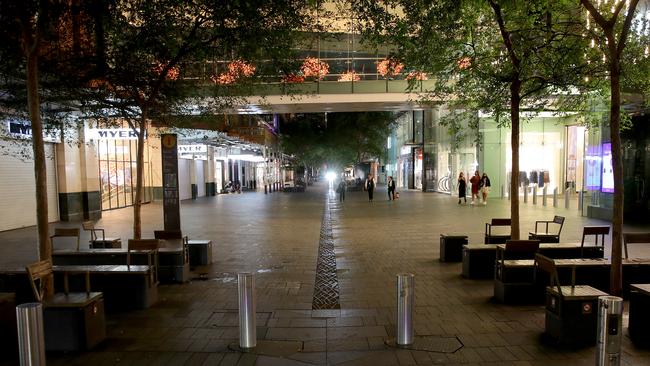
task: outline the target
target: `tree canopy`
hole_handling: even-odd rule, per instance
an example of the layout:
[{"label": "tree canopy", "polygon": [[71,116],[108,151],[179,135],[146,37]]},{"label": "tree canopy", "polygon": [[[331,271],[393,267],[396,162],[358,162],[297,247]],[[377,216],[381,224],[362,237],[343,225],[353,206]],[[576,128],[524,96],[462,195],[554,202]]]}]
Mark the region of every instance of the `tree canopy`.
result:
[{"label": "tree canopy", "polygon": [[340,168],[367,160],[384,158],[386,140],[394,126],[395,117],[393,113],[387,112],[361,112],[353,113],[303,114],[290,117],[284,122],[281,128],[281,142],[284,152],[295,156],[302,165],[309,166],[318,166],[324,164]]}]

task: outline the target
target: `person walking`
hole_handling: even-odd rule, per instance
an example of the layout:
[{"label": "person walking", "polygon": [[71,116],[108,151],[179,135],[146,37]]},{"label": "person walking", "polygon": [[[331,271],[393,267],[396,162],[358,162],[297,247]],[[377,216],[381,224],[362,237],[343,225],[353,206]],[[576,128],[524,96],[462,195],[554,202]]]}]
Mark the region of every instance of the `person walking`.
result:
[{"label": "person walking", "polygon": [[484,172],[482,177],[481,180],[480,186],[482,196],[483,204],[484,205],[488,204],[487,203],[487,199],[491,185],[490,182],[488,175]]},{"label": "person walking", "polygon": [[340,182],[337,188],[337,191],[339,195],[339,202],[344,202],[345,199],[346,183],[344,178],[341,178]]},{"label": "person walking", "polygon": [[475,202],[475,196],[477,200],[478,198],[479,200],[479,185],[481,181],[481,177],[478,170],[476,170],[474,175],[470,180],[471,187],[472,199],[471,204],[473,205]]},{"label": "person walking", "polygon": [[459,196],[458,204],[461,204],[461,199],[463,199],[465,204],[466,202],[467,204],[466,197],[466,192],[467,184],[466,179],[463,172],[460,172],[458,179],[458,198]]},{"label": "person walking", "polygon": [[372,174],[369,174],[365,182],[365,186],[364,186],[368,193],[369,201],[371,202],[373,201],[373,197],[375,185],[374,179]]},{"label": "person walking", "polygon": [[394,200],[395,198],[395,181],[394,181],[392,176],[389,176],[388,179],[387,183],[388,189],[388,196],[389,200]]}]

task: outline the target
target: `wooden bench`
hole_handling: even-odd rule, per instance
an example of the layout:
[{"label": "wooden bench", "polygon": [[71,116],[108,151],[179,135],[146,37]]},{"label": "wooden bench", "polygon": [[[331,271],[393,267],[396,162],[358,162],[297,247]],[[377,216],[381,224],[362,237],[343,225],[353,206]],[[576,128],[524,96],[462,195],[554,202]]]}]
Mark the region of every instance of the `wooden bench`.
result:
[{"label": "wooden bench", "polygon": [[511,233],[505,234],[502,233],[498,234],[493,233],[492,229],[495,228],[508,227],[509,231],[511,230],[511,218],[493,218],[490,223],[485,223],[485,244],[496,244],[505,243],[506,241],[511,239]]},{"label": "wooden bench", "polygon": [[47,260],[28,265],[26,269],[34,295],[37,301],[43,303],[43,315],[46,349],[50,351],[64,351],[87,350],[92,348],[101,342],[106,338],[106,327],[103,296],[101,292],[90,292],[90,286],[89,273],[85,272],[86,291],[71,293],[69,289],[67,273],[64,274],[64,292],[48,296],[44,290],[46,280],[53,277],[53,269],[51,261]]},{"label": "wooden bench", "polygon": [[54,238],[74,238],[76,241],[76,250],[79,250],[80,246],[80,232],[79,228],[54,228],[54,235],[51,235],[50,238],[52,248],[54,248]]},{"label": "wooden bench", "polygon": [[545,330],[545,334],[551,337],[560,343],[578,345],[596,343],[598,311],[598,297],[608,294],[590,286],[576,286],[574,281],[570,286],[562,286],[560,282],[554,259],[538,254],[535,259],[536,266],[541,270],[550,274],[550,286],[546,287]]},{"label": "wooden bench", "polygon": [[154,231],[154,237],[160,240],[160,246],[159,273],[161,281],[183,283],[189,281],[190,277],[189,251],[188,246],[188,237],[183,235],[180,231],[167,231],[162,230],[158,231]]},{"label": "wooden bench", "polygon": [[82,223],[82,227],[84,231],[89,231],[91,237],[90,244],[90,248],[121,248],[121,238],[109,238],[105,237],[105,230],[100,228],[95,228],[94,222],[90,221],[86,221]]},{"label": "wooden bench", "polygon": [[629,310],[629,323],[628,330],[630,338],[636,346],[646,348],[650,346],[650,338],[648,335],[648,331],[650,328],[650,284],[631,284],[630,287]]},{"label": "wooden bench", "polygon": [[[477,279],[490,279],[494,278],[496,254],[497,247],[505,245],[503,244],[470,244],[463,247],[462,270],[462,274],[464,278]],[[604,253],[602,247],[582,247],[581,243],[541,243],[539,249],[540,253],[552,258],[575,258],[579,257],[592,258],[602,258]]]},{"label": "wooden bench", "polygon": [[623,233],[624,250],[625,258],[629,258],[628,244],[650,244],[650,233]]},{"label": "wooden bench", "polygon": [[599,239],[598,241],[599,236],[601,237],[600,246],[604,248],[604,241],[605,235],[609,235],[610,227],[608,226],[584,226],[583,229],[582,241],[581,242],[582,247],[584,247],[586,237],[593,236],[595,239],[594,246],[599,247]]},{"label": "wooden bench", "polygon": [[[92,291],[102,291],[104,301],[107,311],[115,311],[145,309],[156,303],[158,296],[158,288],[154,280],[154,268],[146,265],[122,265],[58,265],[53,267],[55,283],[60,287],[64,286],[64,282],[69,282],[68,287],[74,291],[84,291],[87,285],[87,276],[89,276]],[[34,302],[34,297],[25,268],[20,266],[0,266],[0,291],[16,293],[16,303]]]},{"label": "wooden bench", "polygon": [[526,303],[535,302],[534,296],[537,292],[533,290],[536,283],[535,278],[535,268],[526,268],[521,271],[506,271],[506,263],[512,260],[529,259],[534,259],[536,254],[539,250],[540,242],[537,240],[519,240],[515,241],[507,241],[505,245],[497,245],[496,258],[494,277],[494,296],[497,301],[504,303]]},{"label": "wooden bench", "polygon": [[156,285],[159,281],[158,276],[159,259],[159,255],[158,251],[160,246],[160,240],[156,239],[129,239],[128,242],[126,257],[126,265],[129,266],[132,264],[131,257],[132,252],[147,253],[147,265],[154,269],[153,278]]},{"label": "wooden bench", "polygon": [[[552,221],[535,221],[535,232],[529,232],[529,240],[538,240],[542,243],[560,243],[560,236],[563,226],[565,219],[565,217],[555,215]],[[559,225],[557,232],[549,232],[549,225]],[[545,225],[545,231],[540,231],[538,227],[541,224]]]}]

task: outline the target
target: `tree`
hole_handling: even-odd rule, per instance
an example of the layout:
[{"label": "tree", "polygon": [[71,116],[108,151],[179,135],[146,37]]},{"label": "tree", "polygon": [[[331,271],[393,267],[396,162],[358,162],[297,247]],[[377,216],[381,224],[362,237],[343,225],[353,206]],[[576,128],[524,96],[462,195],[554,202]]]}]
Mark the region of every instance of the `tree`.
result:
[{"label": "tree", "polygon": [[[475,108],[475,114],[479,111],[491,113],[501,127],[509,125],[511,129],[512,162],[511,171],[515,175],[519,170],[519,137],[521,108],[534,111],[544,109],[558,100],[553,95],[570,94],[572,89],[581,83],[582,69],[588,67],[581,55],[586,43],[581,36],[581,24],[572,17],[577,13],[577,5],[567,0],[554,1],[538,0],[520,2],[500,0],[430,1],[426,0],[412,1],[391,0],[380,3],[361,0],[358,9],[361,19],[362,31],[368,40],[376,45],[388,43],[396,46],[394,56],[411,68],[434,75],[438,84],[426,93],[425,100],[450,103],[451,108]],[[520,239],[518,179],[511,179],[510,191],[511,203],[512,239]]]},{"label": "tree", "polygon": [[[36,198],[36,209],[39,255],[41,260],[51,259],[51,248],[48,229],[48,214],[45,157],[43,135],[44,127],[55,125],[59,122],[58,118],[65,114],[60,111],[42,108],[43,101],[61,103],[57,99],[58,94],[56,88],[49,88],[50,83],[56,86],[56,73],[52,71],[66,61],[74,45],[80,46],[70,35],[72,23],[65,21],[65,16],[70,14],[71,10],[68,2],[51,0],[36,0],[20,2],[4,1],[0,3],[0,36],[3,40],[0,50],[0,75],[2,76],[0,104],[0,116],[30,120],[32,135],[32,151],[34,163]],[[46,283],[46,291],[51,293],[53,288],[50,279]],[[42,88],[43,81],[48,81],[48,87]],[[63,56],[58,60],[55,55]]]},{"label": "tree", "polygon": [[282,128],[281,142],[285,153],[295,155],[298,160],[307,166],[315,166],[325,164],[334,167],[341,168],[370,159],[381,158],[384,152],[384,144],[394,126],[395,120],[393,113],[383,112],[364,112],[362,113],[329,113],[325,116],[320,114],[309,114],[299,115],[287,121]]},{"label": "tree", "polygon": [[622,61],[625,56],[626,46],[639,0],[607,1],[595,3],[590,0],[579,0],[598,27],[601,33],[596,35],[599,48],[606,56],[606,62],[610,87],[610,109],[609,118],[614,184],[614,193],[612,219],[612,243],[610,283],[610,293],[614,295],[620,295],[622,287],[622,240],[624,179],[623,174],[622,151],[620,134],[621,130],[621,77],[625,65]]},{"label": "tree", "polygon": [[[141,238],[141,201],[143,181],[144,142],[148,126],[153,121],[164,123],[165,117],[193,112],[208,104],[218,110],[223,108],[233,88],[229,85],[215,86],[213,96],[200,91],[215,85],[211,81],[208,85],[188,78],[193,67],[214,64],[219,65],[228,60],[234,69],[220,74],[215,70],[213,81],[223,84],[233,84],[238,78],[250,80],[255,70],[261,74],[266,71],[277,73],[280,64],[292,58],[294,37],[310,18],[306,12],[309,7],[309,1],[236,2],[221,0],[128,0],[115,3],[105,10],[99,21],[96,43],[99,53],[93,66],[96,73],[90,73],[86,81],[88,94],[82,98],[84,110],[102,120],[122,118],[137,135],[137,166],[133,232],[134,238]],[[261,60],[271,60],[265,64]],[[212,103],[206,103],[209,97]]]}]

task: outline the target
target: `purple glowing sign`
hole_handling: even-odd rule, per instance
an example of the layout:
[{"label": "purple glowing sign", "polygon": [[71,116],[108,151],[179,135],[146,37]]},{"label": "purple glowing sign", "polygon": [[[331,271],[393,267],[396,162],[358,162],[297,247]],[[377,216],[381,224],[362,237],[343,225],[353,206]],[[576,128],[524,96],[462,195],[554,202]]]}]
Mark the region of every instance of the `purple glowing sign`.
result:
[{"label": "purple glowing sign", "polygon": [[613,171],[612,158],[611,143],[603,143],[602,146],[602,185],[601,192],[614,193],[614,182]]}]

